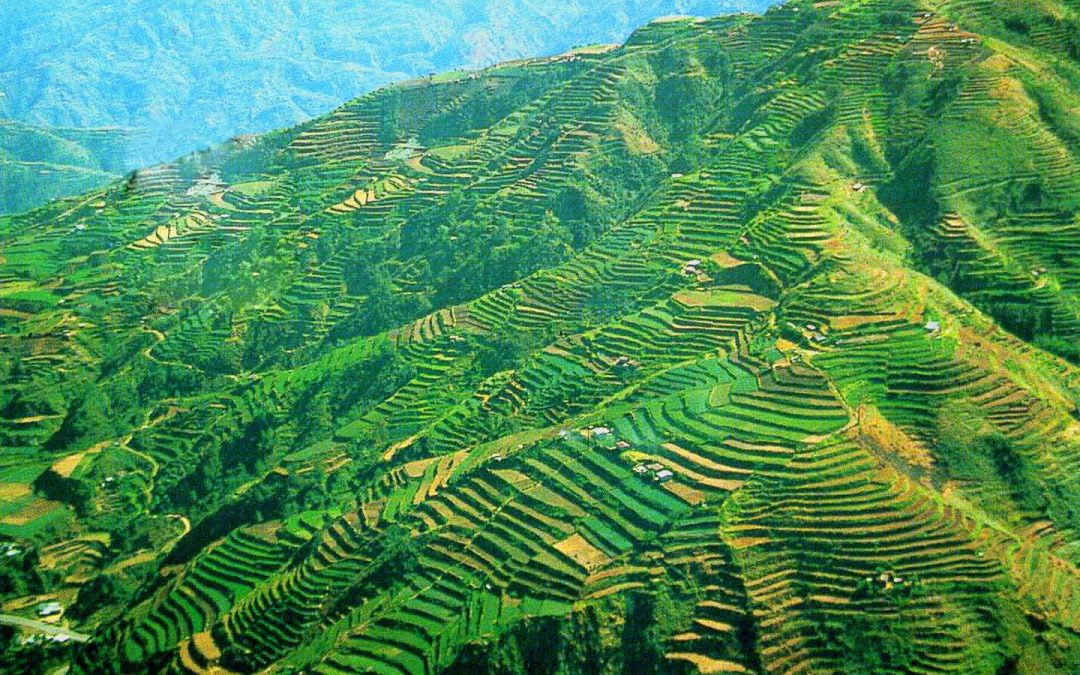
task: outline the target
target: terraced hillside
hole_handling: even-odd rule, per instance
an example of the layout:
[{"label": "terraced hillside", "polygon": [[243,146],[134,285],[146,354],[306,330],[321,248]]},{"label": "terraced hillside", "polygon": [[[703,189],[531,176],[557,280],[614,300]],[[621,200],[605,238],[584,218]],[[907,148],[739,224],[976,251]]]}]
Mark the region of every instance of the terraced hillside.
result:
[{"label": "terraced hillside", "polygon": [[761,15],[653,22],[622,45],[417,80],[361,98],[312,123],[138,172],[106,189],[1,220],[0,534],[5,535],[5,612],[25,613],[55,598],[70,625],[95,632],[87,645],[9,648],[18,664],[68,662],[74,672],[553,673],[1077,672],[1080,667],[1080,353],[1080,277],[1072,246],[1080,231],[1079,2],[852,0],[790,3]]}]

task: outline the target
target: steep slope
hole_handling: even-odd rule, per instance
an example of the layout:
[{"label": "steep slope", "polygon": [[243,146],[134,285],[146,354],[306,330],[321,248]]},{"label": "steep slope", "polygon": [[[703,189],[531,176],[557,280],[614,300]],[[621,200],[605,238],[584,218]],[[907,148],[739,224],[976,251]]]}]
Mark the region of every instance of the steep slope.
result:
[{"label": "steep slope", "polygon": [[3,375],[0,531],[40,548],[42,575],[14,575],[17,596],[42,583],[96,636],[72,655],[76,672],[525,672],[845,672],[1075,672],[1080,664],[1080,521],[1076,255],[1080,167],[1077,157],[1077,3],[851,1],[790,3],[763,15],[653,22],[616,50],[593,50],[406,83],[359,99],[312,123],[137,173],[110,188],[0,221]]}]

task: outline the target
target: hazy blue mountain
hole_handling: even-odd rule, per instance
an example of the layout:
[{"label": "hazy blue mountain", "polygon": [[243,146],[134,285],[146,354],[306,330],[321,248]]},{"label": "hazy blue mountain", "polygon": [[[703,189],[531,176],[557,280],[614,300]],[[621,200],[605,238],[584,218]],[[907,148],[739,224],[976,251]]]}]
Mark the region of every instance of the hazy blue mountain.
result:
[{"label": "hazy blue mountain", "polygon": [[657,16],[678,13],[710,16],[732,11],[764,9],[776,0],[631,0],[548,2],[533,0],[379,0],[226,0],[210,3],[195,0],[107,2],[103,0],[66,0],[32,3],[5,1],[0,33],[0,114],[38,126],[120,127],[137,132],[138,141],[129,143],[127,159],[131,167],[162,161],[242,133],[257,132],[295,124],[387,82],[459,67],[481,66],[518,57],[560,52],[576,44],[621,41],[633,28]]}]

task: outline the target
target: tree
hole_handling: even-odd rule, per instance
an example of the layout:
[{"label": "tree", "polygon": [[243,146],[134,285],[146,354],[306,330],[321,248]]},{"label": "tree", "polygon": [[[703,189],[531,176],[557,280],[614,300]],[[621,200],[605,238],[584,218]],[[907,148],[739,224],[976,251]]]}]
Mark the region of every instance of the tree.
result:
[{"label": "tree", "polygon": [[110,402],[102,388],[93,386],[86,389],[83,398],[69,410],[57,432],[46,442],[45,449],[51,451],[60,450],[81,442],[87,443],[106,438],[115,431],[113,424],[114,416]]},{"label": "tree", "polygon": [[70,617],[76,620],[84,620],[103,608],[122,603],[128,594],[114,576],[109,574],[99,574],[80,588],[76,601],[67,612]]},{"label": "tree", "polygon": [[626,675],[650,675],[663,673],[663,651],[656,619],[656,596],[646,592],[635,592],[627,598],[625,623],[622,638],[623,666],[622,672]]},{"label": "tree", "polygon": [[380,142],[384,144],[390,144],[398,140],[402,134],[400,126],[401,96],[400,90],[396,88],[389,88],[383,96],[379,130],[378,134]]},{"label": "tree", "polygon": [[565,654],[562,660],[562,671],[568,675],[599,675],[604,669],[605,657],[601,631],[601,617],[595,605],[589,605],[573,614],[565,625],[564,630],[567,634],[562,640]]},{"label": "tree", "polygon": [[391,277],[384,267],[379,267],[373,272],[371,285],[368,291],[368,298],[365,308],[368,326],[368,333],[375,333],[396,323],[398,315],[396,293]]}]

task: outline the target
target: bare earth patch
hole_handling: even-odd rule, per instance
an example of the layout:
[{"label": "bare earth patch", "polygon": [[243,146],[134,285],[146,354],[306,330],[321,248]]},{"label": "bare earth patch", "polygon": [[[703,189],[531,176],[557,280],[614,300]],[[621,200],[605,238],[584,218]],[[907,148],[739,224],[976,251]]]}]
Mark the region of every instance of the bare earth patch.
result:
[{"label": "bare earth patch", "polygon": [[604,553],[592,545],[577,532],[567,538],[554,544],[555,548],[586,568],[591,571],[609,562],[610,558]]}]

